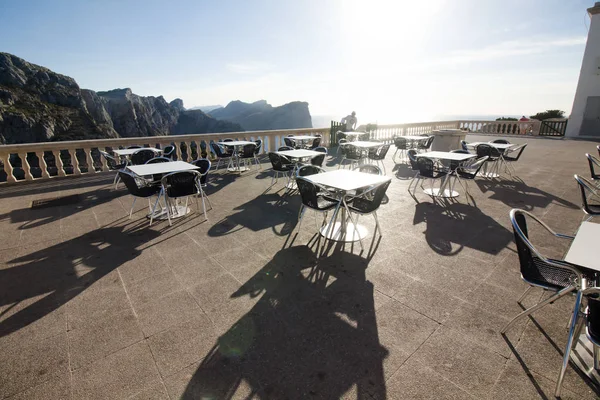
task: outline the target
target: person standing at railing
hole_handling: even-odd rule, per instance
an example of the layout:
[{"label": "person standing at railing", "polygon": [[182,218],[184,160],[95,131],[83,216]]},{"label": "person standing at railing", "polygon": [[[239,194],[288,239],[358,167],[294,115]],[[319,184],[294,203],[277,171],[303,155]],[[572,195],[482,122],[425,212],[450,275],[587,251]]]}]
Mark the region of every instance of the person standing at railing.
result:
[{"label": "person standing at railing", "polygon": [[523,135],[527,134],[527,132],[529,128],[529,124],[525,124],[524,122],[528,122],[531,120],[523,115],[519,120],[520,124],[520,133]]},{"label": "person standing at railing", "polygon": [[346,117],[342,118],[341,123],[345,125],[345,131],[349,132],[350,131],[354,131],[356,127],[357,123],[356,112],[352,110],[352,113]]}]

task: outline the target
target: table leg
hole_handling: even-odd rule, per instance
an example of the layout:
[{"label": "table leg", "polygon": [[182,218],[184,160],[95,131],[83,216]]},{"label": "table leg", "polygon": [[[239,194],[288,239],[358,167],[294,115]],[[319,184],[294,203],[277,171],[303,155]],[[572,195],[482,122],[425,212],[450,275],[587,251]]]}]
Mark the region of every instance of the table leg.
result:
[{"label": "table leg", "polygon": [[368,235],[368,231],[367,228],[361,225],[352,223],[347,221],[349,218],[345,206],[341,205],[342,210],[341,215],[341,222],[335,222],[336,216],[336,212],[329,223],[321,228],[320,231],[321,235],[334,241],[345,242],[351,242],[358,241]]}]

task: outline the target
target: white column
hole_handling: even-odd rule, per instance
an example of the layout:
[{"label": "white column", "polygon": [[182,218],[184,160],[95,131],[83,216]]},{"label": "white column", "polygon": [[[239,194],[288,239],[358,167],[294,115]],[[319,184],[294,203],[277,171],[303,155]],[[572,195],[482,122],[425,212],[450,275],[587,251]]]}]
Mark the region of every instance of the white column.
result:
[{"label": "white column", "polygon": [[[584,114],[589,97],[599,97],[596,101],[600,102],[600,2],[596,2],[595,5],[587,10],[591,19],[586,46],[583,58],[577,87],[571,114],[567,125],[566,136],[571,138],[578,137],[600,137],[600,132],[592,128],[592,124],[588,123],[584,124]],[[600,127],[600,121],[596,122]]]}]

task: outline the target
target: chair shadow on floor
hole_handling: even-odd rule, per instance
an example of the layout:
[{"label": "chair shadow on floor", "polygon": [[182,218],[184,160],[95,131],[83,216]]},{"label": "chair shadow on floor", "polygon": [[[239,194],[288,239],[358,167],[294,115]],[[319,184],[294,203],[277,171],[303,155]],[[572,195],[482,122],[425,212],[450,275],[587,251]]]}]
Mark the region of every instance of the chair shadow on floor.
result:
[{"label": "chair shadow on floor", "polygon": [[452,256],[459,253],[466,247],[490,254],[496,255],[513,241],[513,233],[500,224],[493,218],[483,213],[480,209],[468,204],[458,203],[448,203],[442,206],[436,203],[421,202],[416,205],[413,221],[414,226],[426,222],[425,238],[429,246],[438,254]]},{"label": "chair shadow on floor", "polygon": [[412,170],[412,169],[409,163],[399,163],[394,165],[392,171],[397,179],[404,180],[410,180],[414,178],[416,173],[416,171]]},{"label": "chair shadow on floor", "polygon": [[535,208],[545,208],[551,204],[556,203],[564,207],[575,209],[581,208],[578,205],[537,188],[529,186],[523,181],[517,180],[495,179],[475,179],[477,185],[483,193],[493,192],[489,199],[498,200],[505,204],[511,208],[518,208],[529,211]]},{"label": "chair shadow on floor", "polygon": [[147,229],[147,223],[144,217],[143,232],[138,235],[135,227],[110,226],[95,230],[70,240],[12,259],[8,268],[0,270],[0,307],[4,308],[1,314],[0,337],[4,336],[23,328],[59,308],[83,292],[95,283],[126,262],[135,258],[141,254],[141,247],[149,241],[160,236],[160,232]]},{"label": "chair shadow on floor", "polygon": [[335,252],[321,260],[307,245],[282,249],[257,273],[230,296],[234,299],[260,298],[251,309],[220,336],[191,378],[181,399],[213,398],[218,399],[243,398],[339,398],[353,389],[356,393],[355,398],[387,398],[382,364],[389,352],[380,344],[375,314],[373,285],[365,277],[366,261],[357,255]]}]

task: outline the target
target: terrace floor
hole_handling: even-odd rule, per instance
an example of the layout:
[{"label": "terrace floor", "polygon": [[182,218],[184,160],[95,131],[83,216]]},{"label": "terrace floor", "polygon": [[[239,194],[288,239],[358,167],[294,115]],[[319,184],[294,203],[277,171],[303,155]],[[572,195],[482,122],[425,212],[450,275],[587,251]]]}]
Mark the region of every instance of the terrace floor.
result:
[{"label": "terrace floor", "polygon": [[[116,192],[111,186],[112,173],[0,188],[0,399],[219,399],[240,398],[507,399],[553,398],[554,383],[561,363],[572,299],[567,298],[545,308],[503,336],[498,331],[521,310],[516,301],[524,290],[508,216],[511,207],[524,208],[540,216],[559,232],[574,233],[583,218],[573,173],[589,174],[583,153],[595,151],[595,143],[528,138],[529,145],[516,167],[522,181],[479,179],[471,183],[468,205],[463,192],[458,203],[441,208],[419,190],[415,201],[406,191],[412,174],[405,166],[394,167],[389,151],[387,159],[388,175],[395,175],[387,193],[390,200],[378,211],[384,237],[367,238],[362,253],[359,245],[325,245],[318,237],[314,218],[308,212],[299,233],[295,228],[300,195],[285,195],[282,179],[272,188],[269,168],[241,175],[213,172],[207,191],[214,207],[208,214],[209,221],[195,213],[169,227],[166,221],[148,227],[143,200],[131,220],[126,215],[132,201],[122,185]],[[592,387],[570,366],[564,384],[564,398],[598,398]],[[80,203],[36,210],[30,208],[32,200],[80,193]],[[547,252],[559,255],[568,247],[533,232],[532,237]],[[524,303],[533,305],[543,294],[537,289]],[[328,168],[336,168],[336,158],[327,158]],[[362,219],[373,231],[372,217]],[[492,138],[468,136],[471,141]]]}]

